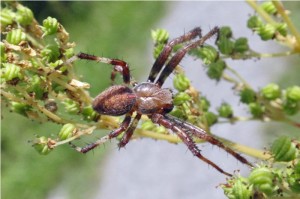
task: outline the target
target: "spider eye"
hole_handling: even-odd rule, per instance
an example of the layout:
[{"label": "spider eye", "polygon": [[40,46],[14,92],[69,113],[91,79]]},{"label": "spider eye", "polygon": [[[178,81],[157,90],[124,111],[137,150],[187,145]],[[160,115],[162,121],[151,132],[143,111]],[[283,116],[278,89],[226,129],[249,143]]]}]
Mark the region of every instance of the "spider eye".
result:
[{"label": "spider eye", "polygon": [[100,114],[108,115],[117,116],[123,115],[127,113],[132,109],[136,102],[136,96],[131,89],[125,86],[119,85],[115,85],[117,86],[112,86],[101,93],[94,99],[93,104],[93,109]]}]

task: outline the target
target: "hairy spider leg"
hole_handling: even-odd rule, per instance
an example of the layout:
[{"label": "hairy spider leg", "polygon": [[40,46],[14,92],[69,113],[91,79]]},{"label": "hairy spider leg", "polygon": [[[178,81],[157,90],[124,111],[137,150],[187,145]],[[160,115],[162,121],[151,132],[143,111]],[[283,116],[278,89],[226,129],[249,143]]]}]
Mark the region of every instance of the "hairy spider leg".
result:
[{"label": "hairy spider leg", "polygon": [[202,155],[200,150],[195,143],[190,135],[187,133],[185,131],[181,126],[176,124],[173,119],[168,118],[164,115],[160,114],[154,114],[150,117],[153,122],[161,125],[168,129],[170,129],[175,133],[176,133],[181,140],[186,144],[188,148],[193,154],[194,155],[200,159],[213,167],[221,173],[230,177],[233,175],[226,172],[214,163]]},{"label": "hairy spider leg", "polygon": [[153,82],[156,78],[158,74],[161,70],[172,51],[173,47],[178,44],[183,43],[187,41],[189,41],[193,39],[197,36],[199,36],[201,39],[201,31],[200,27],[197,27],[185,34],[172,40],[166,44],[156,60],[153,65],[148,78],[148,81]]},{"label": "hairy spider leg", "polygon": [[111,78],[112,82],[113,83],[115,79],[115,73],[118,72],[122,74],[124,83],[126,84],[130,84],[131,77],[130,72],[129,66],[125,61],[117,59],[113,59],[102,57],[92,55],[84,53],[79,53],[73,57],[72,57],[66,62],[72,62],[76,60],[76,58],[88,60],[109,64],[114,66],[113,70],[111,74]]},{"label": "hairy spider leg", "polygon": [[122,138],[118,145],[119,148],[125,147],[125,146],[130,140],[134,132],[134,130],[135,130],[142,115],[141,114],[137,114],[134,119],[131,123],[127,130],[126,129],[125,133]]},{"label": "hairy spider leg", "polygon": [[205,35],[198,40],[192,43],[187,45],[181,49],[172,57],[163,70],[160,75],[157,81],[156,82],[157,85],[162,86],[164,83],[166,79],[172,72],[175,68],[177,66],[188,51],[199,46],[202,46],[206,40],[207,40],[219,32],[219,28],[217,27],[215,27]]},{"label": "hairy spider leg", "polygon": [[253,167],[254,166],[243,157],[239,154],[234,151],[230,148],[226,146],[221,142],[217,139],[210,135],[202,129],[195,126],[187,122],[182,121],[177,118],[173,117],[169,115],[166,115],[165,117],[170,120],[171,120],[178,126],[180,126],[185,129],[191,134],[194,136],[206,141],[221,148],[230,154],[234,157],[239,161],[244,164],[246,164],[250,166],[251,167]]},{"label": "hairy spider leg", "polygon": [[120,127],[112,131],[106,136],[102,137],[94,142],[84,147],[80,147],[76,146],[70,142],[69,144],[77,151],[82,153],[86,153],[93,149],[102,144],[108,140],[116,137],[121,134],[121,133],[125,131],[126,132],[130,127],[128,129],[128,125],[129,127],[131,121],[131,117],[132,113],[127,113],[125,117],[120,126]]}]

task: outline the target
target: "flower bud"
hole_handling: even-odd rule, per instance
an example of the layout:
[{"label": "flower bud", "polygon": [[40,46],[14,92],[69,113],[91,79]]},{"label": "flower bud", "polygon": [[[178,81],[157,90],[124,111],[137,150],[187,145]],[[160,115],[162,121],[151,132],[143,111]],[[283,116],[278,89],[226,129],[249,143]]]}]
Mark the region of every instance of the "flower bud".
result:
[{"label": "flower bud", "polygon": [[230,27],[228,26],[224,26],[220,28],[219,32],[219,36],[222,37],[228,38],[232,37],[232,31]]},{"label": "flower bud", "polygon": [[49,45],[45,47],[41,52],[41,54],[43,58],[43,60],[47,61],[48,63],[52,63],[57,61],[60,55],[59,47],[56,45]]},{"label": "flower bud", "polygon": [[273,39],[275,36],[276,28],[271,24],[266,24],[266,25],[258,27],[257,30],[258,35],[260,36],[262,40],[266,41],[267,40]]},{"label": "flower bud", "polygon": [[300,87],[298,86],[292,86],[294,87],[287,88],[286,93],[286,97],[287,99],[292,101],[299,102],[300,100]]},{"label": "flower bud", "polygon": [[247,38],[242,37],[240,38],[239,38],[235,41],[234,46],[234,52],[243,53],[249,50],[248,42]]},{"label": "flower bud", "polygon": [[253,30],[255,30],[260,27],[263,26],[263,23],[259,17],[254,15],[255,16],[251,16],[248,20],[247,23],[247,27]]},{"label": "flower bud", "polygon": [[21,69],[18,65],[9,63],[3,63],[4,68],[1,68],[1,78],[6,81],[10,81],[17,78],[20,79],[24,78],[23,77],[22,72],[21,74]]},{"label": "flower bud", "polygon": [[218,53],[216,49],[213,46],[207,45],[202,47],[197,51],[197,56],[201,58],[204,63],[205,64],[207,65],[212,63],[216,61],[218,57]]},{"label": "flower bud", "polygon": [[260,6],[263,10],[269,14],[273,15],[277,13],[277,10],[273,3],[270,1],[265,1],[267,2],[263,2]]},{"label": "flower bud", "polygon": [[4,26],[5,27],[9,25],[13,24],[13,21],[15,17],[15,13],[10,9],[4,8],[5,9],[1,9],[0,18],[0,23],[2,27],[1,28],[1,32],[3,27],[4,30]]},{"label": "flower bud", "polygon": [[209,125],[207,126],[212,126],[214,124],[218,121],[218,116],[215,114],[211,112],[205,112],[201,117],[202,124],[203,123]]},{"label": "flower bud", "polygon": [[220,36],[217,42],[217,45],[220,52],[225,55],[229,55],[232,54],[234,47],[234,42],[228,38],[223,36]]},{"label": "flower bud", "polygon": [[64,104],[66,112],[70,114],[75,114],[79,113],[80,109],[79,104],[77,102],[70,99],[67,99],[63,102],[62,103]]},{"label": "flower bud", "polygon": [[279,32],[282,36],[286,36],[287,34],[287,24],[285,23],[279,23],[277,24],[276,25],[276,31]]},{"label": "flower bud", "polygon": [[82,109],[82,114],[84,118],[84,120],[89,121],[94,121],[96,122],[99,118],[99,114],[96,112],[94,110],[91,105],[89,106],[87,106]]}]

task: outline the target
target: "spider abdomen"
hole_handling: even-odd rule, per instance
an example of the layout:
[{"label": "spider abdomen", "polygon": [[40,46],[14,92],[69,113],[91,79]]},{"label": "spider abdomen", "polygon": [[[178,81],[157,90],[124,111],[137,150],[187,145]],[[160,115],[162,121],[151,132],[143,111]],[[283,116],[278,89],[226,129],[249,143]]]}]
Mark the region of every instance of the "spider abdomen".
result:
[{"label": "spider abdomen", "polygon": [[148,82],[144,82],[135,86],[133,89],[137,97],[136,108],[138,113],[143,114],[151,114],[159,112],[165,113],[169,112],[173,109],[172,96],[172,92],[168,89],[163,89],[156,85],[156,84]]},{"label": "spider abdomen", "polygon": [[116,85],[110,87],[98,95],[94,100],[92,104],[94,110],[99,113],[102,114],[107,115],[118,116],[123,115],[127,113],[132,109],[136,102],[136,98],[137,98],[134,92],[128,87],[121,85]]}]

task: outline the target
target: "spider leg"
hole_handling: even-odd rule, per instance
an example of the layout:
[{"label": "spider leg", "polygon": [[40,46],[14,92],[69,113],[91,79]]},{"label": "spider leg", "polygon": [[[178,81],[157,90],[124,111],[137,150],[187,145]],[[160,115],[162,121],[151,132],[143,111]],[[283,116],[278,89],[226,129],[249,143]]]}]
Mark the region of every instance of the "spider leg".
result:
[{"label": "spider leg", "polygon": [[164,65],[169,56],[172,51],[173,47],[178,44],[194,39],[197,36],[201,37],[201,31],[200,27],[196,27],[196,28],[181,36],[172,40],[166,44],[156,60],[153,65],[148,78],[148,81],[153,82],[156,78],[161,69]]},{"label": "spider leg", "polygon": [[132,122],[128,128],[125,132],[125,133],[118,145],[120,147],[118,148],[126,147],[124,146],[128,143],[132,136],[134,131],[136,128],[141,117],[141,114],[137,114]]},{"label": "spider leg", "polygon": [[124,61],[117,59],[111,59],[103,57],[96,56],[84,53],[78,53],[78,54],[72,57],[68,60],[67,59],[67,63],[71,63],[78,59],[90,60],[103,63],[109,64],[114,66],[111,76],[112,84],[114,81],[115,77],[115,73],[118,72],[122,74],[124,83],[126,84],[130,84],[130,78],[131,78],[130,74],[129,65]]},{"label": "spider leg", "polygon": [[226,146],[221,142],[217,139],[210,135],[205,132],[204,130],[192,125],[192,124],[185,122],[182,121],[176,118],[169,115],[166,115],[165,117],[170,120],[171,120],[179,126],[181,126],[188,130],[193,135],[212,144],[217,146],[221,148],[230,154],[238,160],[244,164],[246,164],[250,166],[251,167],[253,167],[253,165],[245,158],[230,148]]},{"label": "spider leg", "polygon": [[172,72],[175,68],[177,66],[188,51],[199,46],[203,45],[205,41],[212,37],[214,35],[218,33],[219,29],[218,27],[215,27],[205,35],[198,40],[194,42],[189,44],[178,51],[170,60],[167,64],[166,66],[161,73],[156,83],[158,84],[156,85],[162,86],[164,83],[166,79]]},{"label": "spider leg", "polygon": [[155,123],[159,124],[169,129],[170,129],[177,134],[180,139],[185,143],[190,151],[196,156],[200,159],[213,167],[221,173],[230,177],[233,175],[226,172],[214,163],[202,155],[200,150],[196,145],[192,138],[189,134],[185,132],[181,126],[176,124],[173,120],[171,120],[164,115],[158,114],[154,114],[151,116],[151,120]]},{"label": "spider leg", "polygon": [[77,151],[82,153],[86,153],[100,145],[106,142],[106,141],[116,137],[126,130],[128,127],[131,121],[131,113],[130,113],[125,116],[125,117],[119,128],[112,131],[106,136],[102,137],[94,142],[84,147],[80,147],[76,146],[70,142],[69,144]]}]

